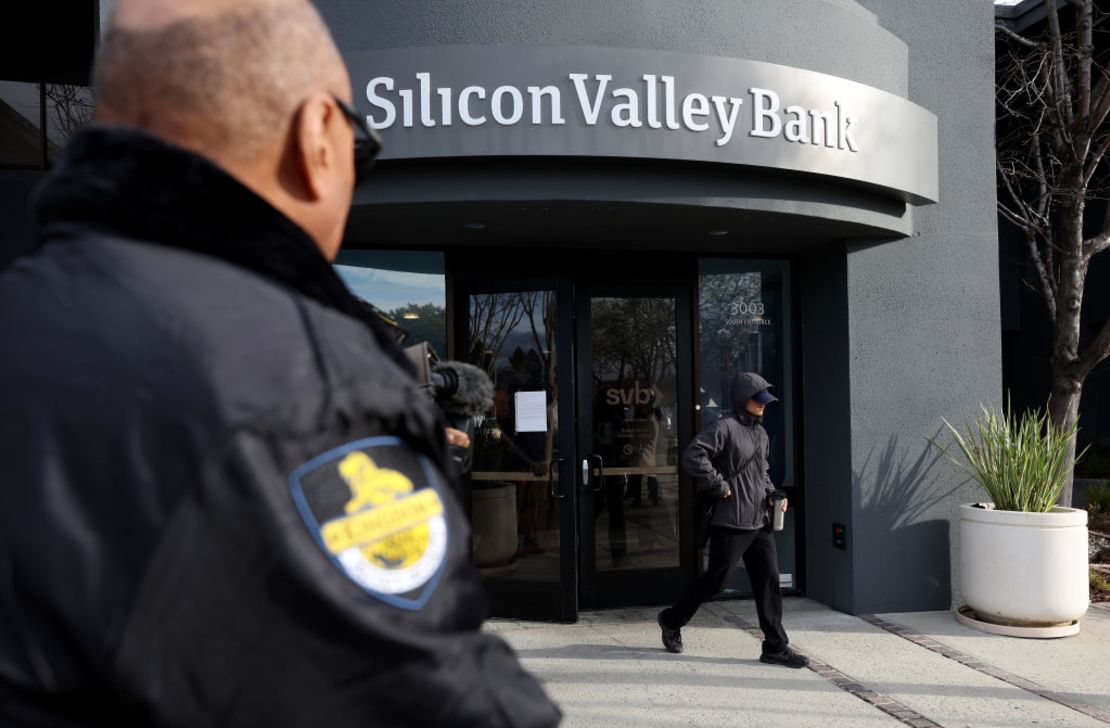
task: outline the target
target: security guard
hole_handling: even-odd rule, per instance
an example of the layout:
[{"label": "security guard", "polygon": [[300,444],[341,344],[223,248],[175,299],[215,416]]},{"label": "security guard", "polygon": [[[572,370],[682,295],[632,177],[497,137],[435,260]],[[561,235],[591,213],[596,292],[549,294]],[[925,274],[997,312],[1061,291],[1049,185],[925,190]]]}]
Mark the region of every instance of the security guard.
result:
[{"label": "security guard", "polygon": [[373,140],[349,107],[349,80],[325,26],[307,0],[121,0],[97,62],[98,123],[74,138],[50,175],[37,202],[42,247],[0,277],[0,726],[552,726],[560,713],[503,642],[478,630],[486,610],[481,585],[468,562],[467,527],[447,481],[443,422],[404,369],[388,333],[377,329],[333,272],[358,165],[369,162]]}]

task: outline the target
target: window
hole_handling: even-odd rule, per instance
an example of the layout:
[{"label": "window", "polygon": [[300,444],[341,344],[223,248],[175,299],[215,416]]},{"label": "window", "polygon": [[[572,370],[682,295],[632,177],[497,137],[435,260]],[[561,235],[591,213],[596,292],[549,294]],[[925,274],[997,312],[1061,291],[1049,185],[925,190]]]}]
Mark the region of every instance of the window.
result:
[{"label": "window", "polygon": [[[755,371],[775,386],[773,391],[781,401],[766,408],[763,425],[770,439],[770,477],[777,487],[797,486],[794,451],[794,414],[798,407],[793,384],[793,328],[792,295],[789,262],[777,260],[712,259],[699,260],[699,331],[701,428],[717,417],[731,415],[732,409],[728,396],[729,382],[737,371]],[[781,583],[784,588],[796,586],[796,508],[793,504],[788,512],[784,530],[776,534]],[[751,593],[746,572],[740,569],[725,591]]]},{"label": "window", "polygon": [[374,305],[398,324],[405,333],[404,346],[427,341],[441,358],[446,358],[446,290],[443,253],[436,252],[351,250],[340,252],[335,262],[337,272],[354,294]]},{"label": "window", "polygon": [[77,85],[48,83],[44,84],[0,81],[0,167],[40,170],[52,163],[71,135],[91,121],[93,109],[93,96],[90,88]]},{"label": "window", "polygon": [[770,435],[772,478],[777,483],[793,484],[793,437],[792,305],[788,262],[733,259],[702,259],[699,266],[700,402],[702,427],[717,417],[731,413],[728,394],[729,381],[737,371],[755,371],[774,385],[773,391],[782,401],[780,406],[768,408],[764,425]]}]

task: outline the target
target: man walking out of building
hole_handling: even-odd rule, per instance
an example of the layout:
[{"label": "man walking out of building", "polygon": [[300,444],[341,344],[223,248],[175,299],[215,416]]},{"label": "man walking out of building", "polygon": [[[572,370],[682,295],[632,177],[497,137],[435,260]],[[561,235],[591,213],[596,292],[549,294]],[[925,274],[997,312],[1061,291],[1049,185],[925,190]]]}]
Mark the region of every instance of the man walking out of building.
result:
[{"label": "man walking out of building", "polygon": [[[702,577],[689,587],[674,605],[658,614],[663,645],[671,653],[683,652],[681,628],[688,623],[703,602],[720,592],[742,559],[751,581],[761,628],[764,634],[760,661],[800,669],[808,664],[808,659],[788,648],[788,636],[782,626],[782,605],[776,549],[770,525],[773,487],[768,474],[769,439],[761,424],[765,406],[778,400],[770,391],[772,386],[757,373],[738,373],[730,384],[731,415],[718,419],[697,435],[684,452],[682,465],[692,477],[700,497],[715,502],[709,533],[709,567]],[[780,507],[787,508],[785,498]]]}]

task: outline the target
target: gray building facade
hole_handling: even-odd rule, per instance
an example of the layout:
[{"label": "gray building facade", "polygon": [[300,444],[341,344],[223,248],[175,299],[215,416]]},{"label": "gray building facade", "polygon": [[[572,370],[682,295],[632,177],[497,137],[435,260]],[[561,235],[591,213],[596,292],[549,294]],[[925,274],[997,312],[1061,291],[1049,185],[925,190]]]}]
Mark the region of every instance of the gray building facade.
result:
[{"label": "gray building facade", "polygon": [[[936,116],[936,201],[899,199],[899,192],[815,173],[692,159],[618,158],[599,148],[594,155],[500,154],[386,161],[375,184],[359,194],[350,225],[351,245],[459,250],[529,250],[571,257],[583,268],[606,251],[662,251],[711,258],[788,259],[794,286],[794,371],[792,477],[800,512],[794,537],[802,578],[792,585],[811,597],[851,613],[948,608],[953,599],[956,506],[975,497],[961,477],[939,460],[926,439],[939,435],[942,416],[956,422],[973,417],[980,404],[1000,401],[998,271],[993,160],[993,17],[990,7],[967,3],[943,6],[899,0],[820,0],[808,2],[564,3],[543,6],[483,2],[454,4],[326,2],[320,6],[348,58],[370,50],[375,58],[426,48],[511,49],[543,56],[553,48],[613,49],[614,66],[623,62],[623,48],[689,56],[694,64],[722,58],[750,60],[847,79],[918,105]],[[380,122],[383,110],[362,96],[372,71],[349,64],[359,107]],[[412,128],[381,129],[386,141],[421,128],[418,118]],[[834,545],[834,523],[843,528],[843,549]]]},{"label": "gray building facade", "polygon": [[[694,3],[568,0],[556,3],[321,0],[317,3],[348,63],[356,107],[382,134],[386,149],[371,181],[356,193],[339,268],[353,288],[443,355],[484,367],[496,384],[497,403],[477,426],[473,472],[459,491],[473,519],[475,562],[487,579],[495,614],[568,621],[590,607],[664,603],[702,567],[693,532],[695,502],[676,458],[697,429],[729,411],[723,385],[734,370],[758,369],[783,399],[768,419],[773,479],[785,488],[794,508],[778,539],[784,587],[852,614],[949,608],[954,603],[958,505],[979,497],[930,445],[945,419],[960,423],[1001,398],[998,253],[993,140],[993,14],[989,4],[870,0],[710,0]],[[747,579],[739,574],[731,591],[744,595]]]}]

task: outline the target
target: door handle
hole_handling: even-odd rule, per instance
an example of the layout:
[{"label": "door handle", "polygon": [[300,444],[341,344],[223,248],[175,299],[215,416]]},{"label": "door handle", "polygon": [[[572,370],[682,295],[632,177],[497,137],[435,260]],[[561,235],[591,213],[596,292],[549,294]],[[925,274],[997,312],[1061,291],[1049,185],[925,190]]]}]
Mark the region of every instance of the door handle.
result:
[{"label": "door handle", "polygon": [[602,456],[597,454],[593,454],[588,456],[587,460],[592,462],[596,461],[597,476],[596,485],[590,486],[590,490],[597,492],[601,492],[603,487],[603,476],[604,462]]},{"label": "door handle", "polygon": [[562,492],[556,492],[555,484],[558,479],[558,475],[561,469],[561,465],[565,462],[565,458],[559,457],[552,459],[548,466],[548,490],[551,497],[561,499],[566,497],[566,494]]},{"label": "door handle", "polygon": [[583,459],[581,462],[581,476],[582,488],[584,489],[588,486],[590,479],[590,472],[588,459]]}]

